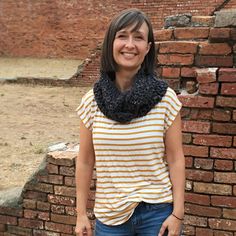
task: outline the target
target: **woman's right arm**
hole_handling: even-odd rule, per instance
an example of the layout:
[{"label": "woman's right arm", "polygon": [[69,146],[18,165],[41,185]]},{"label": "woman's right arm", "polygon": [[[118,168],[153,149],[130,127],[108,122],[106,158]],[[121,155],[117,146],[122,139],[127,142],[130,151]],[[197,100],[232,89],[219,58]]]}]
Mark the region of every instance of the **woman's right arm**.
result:
[{"label": "woman's right arm", "polygon": [[[76,202],[77,218],[75,231],[77,236],[92,236],[92,231],[90,222],[87,216],[86,208],[90,186],[91,181],[93,173],[94,165],[95,161],[95,157],[92,138],[92,132],[87,128],[85,126],[81,120],[80,122],[80,143],[79,154],[76,161]],[[85,233],[82,232],[87,232]]]}]

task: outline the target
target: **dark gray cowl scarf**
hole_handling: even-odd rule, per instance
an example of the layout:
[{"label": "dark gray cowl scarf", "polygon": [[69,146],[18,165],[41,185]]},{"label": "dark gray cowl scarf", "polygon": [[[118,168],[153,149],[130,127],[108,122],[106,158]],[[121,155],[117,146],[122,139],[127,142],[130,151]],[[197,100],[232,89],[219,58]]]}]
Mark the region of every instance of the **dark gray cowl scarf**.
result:
[{"label": "dark gray cowl scarf", "polygon": [[136,74],[132,88],[128,91],[124,92],[120,92],[115,85],[114,81],[105,73],[101,73],[100,79],[95,83],[94,87],[94,91],[95,99],[99,108],[104,115],[109,118],[115,121],[122,123],[126,123],[132,120],[132,119],[145,116],[155,105],[161,101],[167,90],[168,86],[166,82],[162,80],[157,79],[155,75],[146,75],[144,72],[140,71]]}]

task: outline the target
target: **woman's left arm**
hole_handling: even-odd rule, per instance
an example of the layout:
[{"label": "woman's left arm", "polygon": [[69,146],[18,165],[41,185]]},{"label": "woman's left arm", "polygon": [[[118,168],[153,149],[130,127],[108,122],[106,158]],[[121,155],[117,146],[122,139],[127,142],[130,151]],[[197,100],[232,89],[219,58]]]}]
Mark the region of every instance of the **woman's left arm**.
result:
[{"label": "woman's left arm", "polygon": [[168,236],[176,236],[180,234],[182,223],[182,219],[184,215],[184,203],[185,181],[185,161],[182,144],[181,118],[180,113],[178,114],[170,127],[167,129],[165,137],[165,144],[167,160],[169,168],[171,183],[172,181],[173,199],[173,210],[172,214],[165,220],[161,228],[160,232],[158,236],[164,235],[165,230],[168,229]]}]

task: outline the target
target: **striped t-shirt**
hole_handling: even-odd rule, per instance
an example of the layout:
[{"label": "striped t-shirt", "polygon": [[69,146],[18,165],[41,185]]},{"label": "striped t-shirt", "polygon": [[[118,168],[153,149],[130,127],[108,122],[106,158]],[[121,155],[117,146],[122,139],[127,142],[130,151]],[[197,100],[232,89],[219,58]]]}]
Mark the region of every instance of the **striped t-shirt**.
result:
[{"label": "striped t-shirt", "polygon": [[101,112],[96,103],[94,96],[93,90],[88,91],[84,96],[80,105],[77,110],[80,118],[87,128],[92,131],[93,142],[95,151],[97,180],[96,193],[94,212],[96,217],[105,224],[110,225],[118,225],[127,221],[131,216],[139,202],[143,201],[149,203],[157,203],[172,202],[172,187],[169,176],[168,168],[165,157],[165,151],[164,140],[165,132],[172,123],[181,108],[181,104],[173,90],[169,87],[163,99],[145,116],[134,119],[126,124],[122,124],[108,118]]}]

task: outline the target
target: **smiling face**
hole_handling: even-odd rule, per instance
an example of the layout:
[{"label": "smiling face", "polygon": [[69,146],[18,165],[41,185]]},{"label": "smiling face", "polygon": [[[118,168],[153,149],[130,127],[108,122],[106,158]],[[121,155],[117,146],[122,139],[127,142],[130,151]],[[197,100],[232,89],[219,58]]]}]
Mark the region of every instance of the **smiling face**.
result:
[{"label": "smiling face", "polygon": [[115,38],[113,44],[113,58],[117,65],[117,69],[119,72],[124,70],[127,71],[136,71],[136,72],[140,69],[142,62],[143,64],[144,59],[150,48],[150,44],[152,44],[148,42],[148,34],[149,30],[145,21],[140,27],[140,28],[133,30],[134,29],[134,25],[129,26],[120,30],[116,33]]}]

